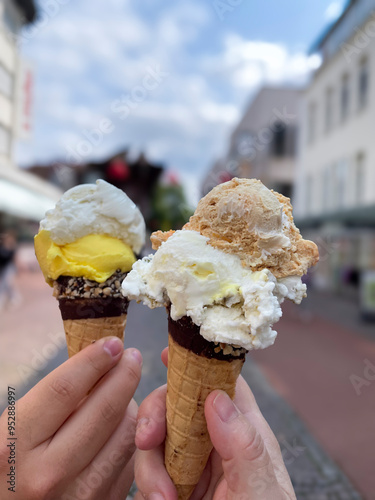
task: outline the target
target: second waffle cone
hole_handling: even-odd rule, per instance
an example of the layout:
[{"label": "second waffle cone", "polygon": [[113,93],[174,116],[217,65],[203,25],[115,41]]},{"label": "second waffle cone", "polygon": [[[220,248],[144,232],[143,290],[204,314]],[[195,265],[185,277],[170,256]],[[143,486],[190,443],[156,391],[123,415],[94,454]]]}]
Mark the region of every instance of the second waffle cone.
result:
[{"label": "second waffle cone", "polygon": [[201,356],[180,345],[169,334],[167,401],[167,433],[165,445],[165,462],[167,470],[177,489],[179,500],[184,500],[189,498],[199,480],[209,458],[212,448],[212,444],[208,433],[204,410],[205,399],[215,389],[224,390],[233,399],[235,392],[236,381],[241,371],[244,360],[238,359],[227,361]]}]

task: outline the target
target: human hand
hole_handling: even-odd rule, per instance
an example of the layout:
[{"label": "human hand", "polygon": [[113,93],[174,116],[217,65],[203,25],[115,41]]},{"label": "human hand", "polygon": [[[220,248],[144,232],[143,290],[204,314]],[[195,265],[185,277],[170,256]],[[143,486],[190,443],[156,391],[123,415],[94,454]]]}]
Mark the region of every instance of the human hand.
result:
[{"label": "human hand", "polygon": [[0,418],[0,499],[5,500],[9,499],[30,500],[77,500],[81,498],[88,500],[124,500],[133,480],[133,470],[134,440],[137,406],[132,398],[140,379],[142,359],[141,354],[135,349],[124,350],[122,342],[117,337],[106,337],[87,347],[48,375],[16,403],[16,472],[15,494],[8,490],[9,459],[7,409]]},{"label": "human hand", "polygon": [[[203,474],[191,497],[193,499],[199,499],[282,500],[296,498],[281,453],[277,440],[260,411],[252,393],[242,376],[238,379],[234,403],[224,391],[213,391],[205,401],[205,413],[208,429],[214,448]],[[136,482],[139,490],[138,497],[143,496],[152,500],[177,500],[177,493],[164,465],[163,443],[166,435],[165,411],[166,386],[162,386],[147,397],[139,407],[136,437],[136,444],[139,449],[136,453],[135,472]],[[166,351],[162,352],[162,359],[166,365]]]}]

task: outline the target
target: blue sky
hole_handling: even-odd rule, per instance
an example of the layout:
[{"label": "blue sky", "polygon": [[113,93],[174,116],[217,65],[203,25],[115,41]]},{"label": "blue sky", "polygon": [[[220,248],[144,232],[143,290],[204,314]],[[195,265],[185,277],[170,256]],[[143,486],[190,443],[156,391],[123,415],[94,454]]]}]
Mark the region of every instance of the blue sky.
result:
[{"label": "blue sky", "polygon": [[15,157],[21,165],[59,161],[85,161],[103,158],[127,146],[135,154],[144,149],[149,157],[178,172],[188,186],[194,186],[205,173],[213,161],[225,153],[229,134],[239,119],[245,105],[263,83],[303,85],[311,68],[311,60],[307,55],[308,48],[325,27],[340,14],[345,0],[262,0],[144,0],[140,2],[125,0],[39,0],[40,20],[25,29],[20,38],[20,45],[24,57],[32,62],[35,70],[34,125],[32,140],[18,143]]}]

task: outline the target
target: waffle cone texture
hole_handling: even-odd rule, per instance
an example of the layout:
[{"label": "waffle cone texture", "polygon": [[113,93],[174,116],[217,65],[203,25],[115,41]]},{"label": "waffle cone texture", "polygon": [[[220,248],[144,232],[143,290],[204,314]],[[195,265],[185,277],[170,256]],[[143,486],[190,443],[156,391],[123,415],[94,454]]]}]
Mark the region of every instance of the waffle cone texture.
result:
[{"label": "waffle cone texture", "polygon": [[124,342],[124,334],[127,318],[127,314],[123,314],[119,316],[95,318],[69,319],[63,321],[68,351],[69,358],[76,354],[86,346],[106,336],[116,336]]},{"label": "waffle cone texture", "polygon": [[241,371],[244,359],[237,359],[230,361],[214,359],[201,356],[180,345],[169,335],[167,394],[166,406],[167,410],[167,433],[165,445],[165,464],[168,472],[177,489],[179,500],[184,500],[190,497],[203,472],[213,447],[208,433],[204,410],[205,399],[215,389],[224,390],[233,400],[235,392],[236,381]]}]

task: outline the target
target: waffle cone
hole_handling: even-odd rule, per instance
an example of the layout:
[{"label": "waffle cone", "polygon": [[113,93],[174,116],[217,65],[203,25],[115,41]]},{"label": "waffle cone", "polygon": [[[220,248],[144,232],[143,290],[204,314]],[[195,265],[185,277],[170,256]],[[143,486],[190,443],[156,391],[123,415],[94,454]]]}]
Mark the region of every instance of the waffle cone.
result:
[{"label": "waffle cone", "polygon": [[204,357],[196,354],[190,350],[180,345],[169,335],[168,371],[167,392],[167,433],[165,445],[165,463],[167,470],[177,489],[179,499],[184,500],[189,498],[198,482],[205,467],[212,449],[212,445],[207,428],[204,411],[204,404],[207,396],[215,389],[221,389],[228,393],[230,397],[234,398],[236,382],[241,370],[244,359],[235,359],[230,361]]},{"label": "waffle cone", "polygon": [[126,324],[127,314],[123,314],[119,316],[95,318],[69,319],[63,321],[68,351],[69,358],[93,342],[107,336],[116,336],[124,342],[124,333]]}]

